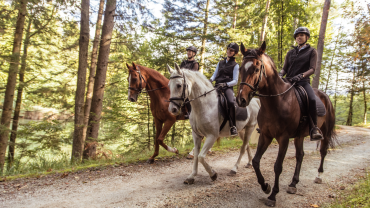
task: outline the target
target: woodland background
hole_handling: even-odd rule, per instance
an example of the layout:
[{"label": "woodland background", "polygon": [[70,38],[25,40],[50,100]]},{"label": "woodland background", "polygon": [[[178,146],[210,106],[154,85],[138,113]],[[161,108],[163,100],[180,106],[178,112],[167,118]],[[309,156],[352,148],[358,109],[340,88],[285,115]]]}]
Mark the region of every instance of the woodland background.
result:
[{"label": "woodland background", "polygon": [[[167,0],[160,1],[144,0],[131,1],[113,0],[84,0],[80,1],[54,0],[20,0],[12,1],[0,0],[0,91],[2,110],[0,137],[0,168],[3,175],[21,174],[69,167],[80,164],[82,155],[87,165],[102,162],[128,161],[131,157],[139,158],[151,152],[155,133],[154,123],[149,108],[150,98],[145,94],[141,94],[136,104],[128,101],[128,74],[126,64],[134,62],[157,70],[167,77],[166,64],[180,63],[186,56],[185,48],[191,44],[199,48],[196,58],[200,63],[202,72],[208,77],[212,75],[218,62],[225,54],[228,42],[242,42],[248,48],[256,48],[265,40],[268,47],[266,53],[272,57],[280,71],[284,61],[285,55],[295,43],[292,34],[298,26],[307,26],[311,32],[310,45],[318,49],[320,28],[324,20],[326,25],[325,38],[321,37],[323,49],[321,67],[315,85],[329,95],[336,109],[336,124],[367,126],[369,90],[369,56],[370,30],[369,20],[370,8],[366,1],[346,0],[342,1],[314,0]],[[178,121],[166,137],[167,142],[176,147],[187,147],[192,144],[191,130],[188,121]],[[81,153],[86,149],[85,142],[98,148],[93,158]],[[328,21],[322,18],[324,6],[330,8]],[[89,134],[89,128],[94,129],[95,135]],[[88,121],[83,115],[90,115]],[[241,55],[236,61],[241,63]]]}]

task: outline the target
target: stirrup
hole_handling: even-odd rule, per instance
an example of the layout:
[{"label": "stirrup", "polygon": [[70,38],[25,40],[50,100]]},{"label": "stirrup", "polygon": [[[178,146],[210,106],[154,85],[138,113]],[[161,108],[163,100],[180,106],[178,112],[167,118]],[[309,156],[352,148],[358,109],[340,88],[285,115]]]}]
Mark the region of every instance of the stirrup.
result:
[{"label": "stirrup", "polygon": [[[230,128],[230,132],[231,136],[237,136],[238,134],[237,130],[235,126],[233,126]],[[233,135],[233,131],[235,128],[235,132]]]},{"label": "stirrup", "polygon": [[[316,125],[315,127],[313,127],[310,131],[310,135],[309,133],[310,137],[310,141],[319,141],[324,139],[322,132]],[[320,138],[321,137],[315,138],[314,138],[312,134],[314,129],[317,130],[317,134],[315,135],[320,134],[318,135],[322,137]]]}]

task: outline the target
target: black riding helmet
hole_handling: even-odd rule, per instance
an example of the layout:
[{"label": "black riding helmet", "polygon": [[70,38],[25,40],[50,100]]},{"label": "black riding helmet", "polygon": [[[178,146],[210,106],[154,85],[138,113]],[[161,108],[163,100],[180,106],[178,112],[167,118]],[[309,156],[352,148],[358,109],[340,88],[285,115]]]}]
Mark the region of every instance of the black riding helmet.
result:
[{"label": "black riding helmet", "polygon": [[186,48],[186,51],[191,50],[189,51],[193,51],[196,55],[197,53],[197,48],[193,46],[190,46]]},{"label": "black riding helmet", "polygon": [[294,33],[294,40],[299,33],[303,33],[307,35],[309,38],[310,36],[310,32],[307,27],[300,27],[296,29]]},{"label": "black riding helmet", "polygon": [[231,48],[232,49],[236,52],[235,53],[234,55],[238,54],[239,50],[239,45],[236,43],[230,43],[227,47],[227,49]]}]

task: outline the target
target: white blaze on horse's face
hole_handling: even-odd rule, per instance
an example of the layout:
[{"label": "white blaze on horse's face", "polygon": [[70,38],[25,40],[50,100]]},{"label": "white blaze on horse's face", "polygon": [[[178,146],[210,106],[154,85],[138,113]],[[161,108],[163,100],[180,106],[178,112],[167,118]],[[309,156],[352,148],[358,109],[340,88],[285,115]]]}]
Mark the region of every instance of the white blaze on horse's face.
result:
[{"label": "white blaze on horse's face", "polygon": [[253,61],[250,61],[246,63],[245,66],[245,72],[247,72],[249,68],[253,65]]}]

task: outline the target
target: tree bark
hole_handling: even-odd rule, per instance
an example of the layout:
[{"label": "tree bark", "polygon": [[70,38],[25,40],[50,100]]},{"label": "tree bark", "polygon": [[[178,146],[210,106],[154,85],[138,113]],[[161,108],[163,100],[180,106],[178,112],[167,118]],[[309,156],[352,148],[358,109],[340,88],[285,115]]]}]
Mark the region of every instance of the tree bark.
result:
[{"label": "tree bark", "polygon": [[355,88],[355,67],[353,70],[353,78],[351,87],[350,98],[349,110],[346,124],[348,126],[352,126],[353,110],[353,100]]},{"label": "tree bark", "polygon": [[234,15],[233,21],[233,25],[232,28],[235,29],[236,27],[237,14],[238,4],[238,0],[235,0]]},{"label": "tree bark", "polygon": [[265,11],[265,15],[263,21],[263,22],[261,33],[260,40],[261,44],[265,39],[265,35],[267,26],[268,19],[269,9],[271,0],[267,0],[266,5]]},{"label": "tree bark", "polygon": [[367,108],[366,91],[366,87],[365,80],[366,82],[365,73],[366,69],[367,71],[366,67],[366,63],[365,60],[367,59],[363,59],[362,62],[362,87],[364,103],[364,107],[363,122],[366,126],[367,122]]},{"label": "tree bark", "polygon": [[[91,63],[89,77],[86,95],[86,99],[84,109],[84,117],[83,132],[82,139],[83,139],[82,143],[84,146],[85,142],[87,133],[89,117],[90,117],[91,104],[92,100],[94,86],[95,76],[96,75],[97,57],[98,47],[99,43],[101,30],[102,18],[104,7],[104,0],[100,0],[100,1],[97,20],[96,27],[95,35],[94,39],[92,52],[91,57]],[[84,150],[81,150],[81,154],[82,152]]]},{"label": "tree bark", "polygon": [[209,8],[210,0],[207,0],[205,12],[204,27],[202,41],[202,46],[200,55],[201,57],[200,67],[200,71],[202,74],[204,70],[205,60],[205,50],[207,38],[206,39],[208,23]]},{"label": "tree bark", "polygon": [[337,69],[336,72],[336,81],[335,88],[334,103],[334,109],[336,113],[337,96],[337,90],[339,78],[339,69]]},{"label": "tree bark", "polygon": [[11,135],[10,136],[10,141],[8,151],[8,163],[7,165],[9,170],[14,160],[15,150],[15,144],[17,135],[17,131],[19,120],[20,111],[21,107],[23,90],[24,86],[24,75],[26,68],[27,51],[30,40],[30,31],[32,23],[32,20],[29,20],[26,32],[26,36],[24,41],[23,50],[23,54],[21,58],[21,68],[19,74],[19,81],[17,93],[16,105],[13,118]]},{"label": "tree bark", "polygon": [[[295,17],[293,23],[293,34],[296,29],[299,21],[298,17]],[[292,41],[291,45],[293,46],[295,44],[295,40],[293,38]]]},{"label": "tree bark", "polygon": [[80,161],[81,159],[84,145],[83,138],[84,110],[83,112],[85,90],[86,84],[86,72],[88,65],[87,61],[88,59],[89,34],[89,14],[90,0],[81,0],[81,17],[80,28],[79,51],[79,63],[77,77],[77,87],[75,97],[75,121],[72,151],[72,161]]},{"label": "tree bark", "polygon": [[89,143],[85,148],[83,155],[84,159],[90,158],[94,158],[96,154],[96,141],[98,137],[100,120],[101,120],[102,106],[103,101],[107,69],[108,65],[110,49],[113,28],[114,24],[114,20],[116,5],[116,0],[107,0],[105,12],[99,51],[98,58],[96,75],[94,84],[94,88],[91,106],[89,122],[86,141]]},{"label": "tree bark", "polygon": [[2,175],[5,161],[6,148],[7,148],[9,136],[9,130],[11,119],[12,110],[17,77],[19,64],[21,45],[22,41],[25,18],[27,11],[27,6],[28,0],[20,0],[20,2],[16,24],[16,27],[14,35],[13,49],[9,69],[6,87],[3,108],[1,119],[0,144],[0,175]]},{"label": "tree bark", "polygon": [[325,88],[324,92],[325,91],[326,94],[327,92],[327,90],[330,77],[331,73],[331,71],[333,63],[334,58],[336,54],[335,51],[336,53],[337,46],[339,41],[340,31],[341,30],[339,30],[336,42],[335,41],[335,45],[333,53],[331,60],[330,67],[329,65],[329,70],[326,84]]},{"label": "tree bark", "polygon": [[313,78],[312,87],[314,88],[318,88],[319,86],[320,77],[321,65],[323,53],[324,46],[324,42],[326,27],[328,19],[329,12],[331,0],[325,0],[323,11],[322,19],[321,24],[319,35],[319,38],[317,48],[317,53],[318,55],[316,68],[315,73],[315,77]]}]

